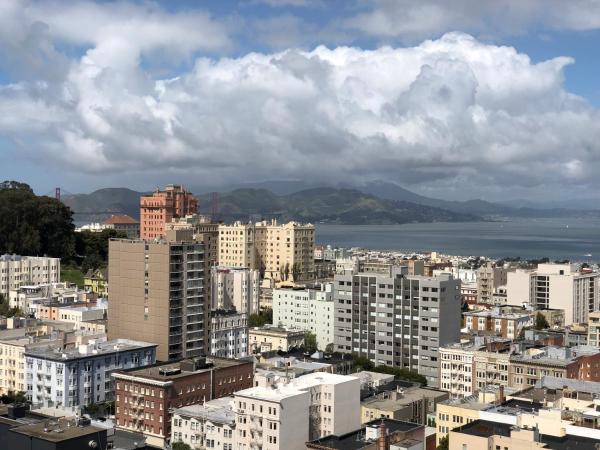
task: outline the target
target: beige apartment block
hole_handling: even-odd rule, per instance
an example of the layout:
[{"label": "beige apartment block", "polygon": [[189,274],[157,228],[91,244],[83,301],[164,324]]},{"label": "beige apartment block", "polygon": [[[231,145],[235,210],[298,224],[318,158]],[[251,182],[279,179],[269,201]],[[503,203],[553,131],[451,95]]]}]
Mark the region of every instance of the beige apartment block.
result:
[{"label": "beige apartment block", "polygon": [[145,340],[158,344],[157,359],[162,361],[203,355],[208,353],[208,303],[205,298],[205,268],[203,244],[193,241],[191,231],[168,230],[166,238],[150,242],[122,239],[111,240],[109,244],[109,271],[111,275],[110,306],[108,310],[109,339],[119,339]]},{"label": "beige apartment block", "polygon": [[599,287],[600,277],[600,272],[578,272],[574,266],[569,264],[539,264],[536,270],[518,270],[508,273],[507,286],[508,303],[516,305],[528,303],[536,309],[561,309],[565,311],[565,325],[570,325],[574,323],[587,323],[589,312],[600,310],[600,291]]},{"label": "beige apartment block", "polygon": [[4,340],[0,341],[0,395],[6,394],[10,391],[17,392],[26,392],[25,379],[25,357],[24,359],[25,346],[31,343],[29,337],[19,337],[17,338]]},{"label": "beige apartment block", "polygon": [[596,311],[589,314],[588,325],[588,345],[598,347],[600,347],[600,311]]},{"label": "beige apartment block", "polygon": [[238,222],[231,225],[219,225],[219,264],[224,266],[249,268],[258,270],[266,278],[281,281],[299,281],[313,279],[315,274],[314,261],[315,231],[314,225],[291,222],[279,225],[275,220],[269,222],[265,221],[245,224]]},{"label": "beige apartment block", "polygon": [[12,255],[6,254],[0,256],[0,293],[7,297],[10,291],[17,290],[24,285],[35,285],[57,283],[60,281],[60,259],[56,258]]},{"label": "beige apartment block", "polygon": [[507,281],[507,273],[506,269],[498,267],[494,267],[493,263],[489,262],[487,264],[480,267],[477,271],[477,302],[481,304],[493,304],[493,296],[496,289],[500,286],[506,285]]},{"label": "beige apartment block", "polygon": [[305,331],[301,330],[289,330],[282,328],[266,325],[267,326],[250,328],[248,333],[249,337],[249,349],[250,353],[260,353],[272,351],[280,351],[287,352],[294,348],[299,348],[304,345]]}]

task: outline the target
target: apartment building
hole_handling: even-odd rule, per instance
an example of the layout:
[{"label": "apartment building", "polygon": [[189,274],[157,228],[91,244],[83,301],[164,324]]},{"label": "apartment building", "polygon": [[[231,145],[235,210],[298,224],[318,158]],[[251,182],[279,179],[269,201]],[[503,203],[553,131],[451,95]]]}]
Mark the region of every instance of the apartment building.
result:
[{"label": "apartment building", "polygon": [[568,347],[557,347],[549,346],[542,348],[532,348],[510,357],[510,365],[509,386],[514,388],[523,389],[534,385],[545,376],[550,376],[587,381],[600,381],[600,352],[597,348],[588,346]]},{"label": "apartment building", "polygon": [[496,289],[507,284],[507,270],[500,267],[495,267],[492,262],[488,262],[477,270],[477,302],[480,304],[493,304],[493,296]]},{"label": "apartment building", "polygon": [[157,190],[150,195],[140,197],[140,238],[143,240],[150,240],[164,236],[168,223],[177,218],[196,213],[198,209],[198,199],[193,194],[180,185],[167,185],[164,191]]},{"label": "apartment building", "polygon": [[595,347],[600,347],[600,311],[590,312],[588,319],[588,345]]},{"label": "apartment building", "polygon": [[509,380],[510,340],[491,340],[487,341],[477,337],[475,340],[467,343],[453,343],[439,349],[441,362],[440,369],[440,388],[450,393],[451,398],[467,397],[490,386],[508,386]]},{"label": "apartment building", "polygon": [[248,315],[245,313],[239,313],[234,310],[227,311],[221,310],[211,311],[210,328],[210,355],[225,358],[240,358],[248,355]]},{"label": "apartment building", "polygon": [[231,396],[235,392],[251,387],[253,383],[253,363],[246,361],[212,357],[187,359],[175,362],[159,364],[149,367],[116,372],[112,374],[116,384],[115,409],[116,427],[123,430],[143,433],[147,444],[163,448],[171,436],[172,412],[176,409],[204,403],[219,398]]},{"label": "apartment building", "polygon": [[140,222],[127,215],[123,214],[117,215],[112,215],[102,223],[108,229],[113,229],[117,231],[125,234],[127,238],[132,239],[138,239],[140,236]]},{"label": "apartment building", "polygon": [[211,303],[211,309],[234,309],[241,313],[254,314],[259,312],[260,277],[258,270],[238,267],[229,267],[217,266],[211,268],[210,275],[210,280],[212,296]]},{"label": "apartment building", "polygon": [[[600,440],[600,422],[597,409],[600,405],[598,398],[600,391],[598,383],[576,382],[549,377],[532,387],[485,406],[478,411],[478,417],[451,428],[448,433],[449,437],[449,448],[455,450],[486,448],[532,449],[541,448],[564,449],[584,449],[595,450]],[[460,411],[453,417],[461,417]],[[443,436],[438,431],[438,439]]]},{"label": "apartment building", "polygon": [[362,427],[342,435],[332,435],[316,439],[306,443],[306,450],[422,450],[431,450],[435,448],[435,435],[426,433],[425,426],[409,422],[385,418],[380,418],[367,423]]},{"label": "apartment building", "polygon": [[314,373],[299,377],[284,385],[272,386],[259,386],[234,393],[234,407],[236,418],[235,441],[238,449],[249,449],[256,447],[266,450],[304,450],[306,441],[333,434],[343,434],[360,428],[360,400],[359,395],[360,383],[357,378],[326,373]]},{"label": "apartment building", "polygon": [[290,329],[299,329],[310,332],[316,335],[318,349],[325,350],[329,344],[334,344],[334,316],[333,283],[324,283],[313,288],[299,287],[273,289],[273,324]]},{"label": "apartment building", "polygon": [[92,340],[75,348],[65,349],[55,346],[30,348],[25,351],[26,390],[28,399],[35,405],[42,407],[53,407],[72,411],[76,411],[80,407],[113,399],[113,387],[110,375],[115,370],[150,365],[156,362],[156,344],[122,339],[110,341],[100,341]]},{"label": "apartment building", "polygon": [[565,324],[570,325],[574,323],[587,323],[589,312],[600,310],[600,272],[578,272],[574,266],[569,264],[539,264],[536,270],[518,270],[508,273],[507,282],[508,303],[517,305],[528,302],[534,309],[561,309],[565,311]]},{"label": "apartment building", "polygon": [[364,397],[361,391],[361,418],[363,424],[379,418],[386,418],[427,425],[429,416],[435,413],[437,403],[447,400],[449,396],[448,392],[430,388],[423,388],[416,384],[400,381],[392,381],[375,388],[371,388],[370,396]]},{"label": "apartment building", "polygon": [[11,391],[14,392],[26,392],[25,375],[25,361],[24,354],[26,346],[31,343],[30,337],[16,337],[11,339],[6,339],[0,340],[0,395],[4,395]]},{"label": "apartment building", "polygon": [[110,307],[108,311],[109,338],[146,339],[158,344],[157,359],[163,361],[205,355],[209,350],[209,337],[208,332],[209,310],[205,295],[205,265],[203,244],[193,241],[191,230],[169,230],[164,238],[150,242],[139,240],[113,239],[109,243],[109,271],[111,275]]},{"label": "apartment building", "polygon": [[289,330],[284,328],[268,325],[262,327],[254,327],[249,329],[249,348],[251,353],[261,353],[273,351],[278,351],[287,352],[293,349],[301,348],[304,344],[305,332],[301,330]]},{"label": "apartment building", "polygon": [[465,328],[469,331],[473,332],[484,331],[491,332],[497,335],[511,339],[516,339],[524,328],[533,326],[535,319],[535,313],[533,312],[515,308],[507,311],[506,308],[496,307],[490,310],[467,311],[462,314],[465,322]]},{"label": "apartment building", "polygon": [[231,397],[216,399],[199,404],[191,405],[175,409],[173,413],[171,432],[171,443],[182,442],[193,448],[201,448],[229,450],[234,450],[235,416],[233,409],[233,401]]},{"label": "apartment building", "polygon": [[314,264],[315,229],[313,224],[301,224],[294,222],[279,225],[275,220],[269,222],[265,221],[245,224],[238,222],[231,225],[219,224],[219,264],[224,266],[248,268],[258,270],[262,277],[280,281],[301,281],[314,279]]},{"label": "apartment building", "polygon": [[60,282],[60,259],[56,258],[29,256],[24,256],[4,254],[0,256],[0,294],[8,297],[10,290],[17,290],[24,285],[36,285],[54,283]]},{"label": "apartment building", "polygon": [[459,340],[461,321],[460,304],[460,281],[446,275],[436,277],[406,276],[392,268],[388,274],[372,273],[348,273],[336,275],[334,280],[335,322],[334,340],[336,352],[354,353],[367,358],[377,365],[387,365],[416,371],[426,377],[429,386],[439,387],[439,361],[438,348]]}]

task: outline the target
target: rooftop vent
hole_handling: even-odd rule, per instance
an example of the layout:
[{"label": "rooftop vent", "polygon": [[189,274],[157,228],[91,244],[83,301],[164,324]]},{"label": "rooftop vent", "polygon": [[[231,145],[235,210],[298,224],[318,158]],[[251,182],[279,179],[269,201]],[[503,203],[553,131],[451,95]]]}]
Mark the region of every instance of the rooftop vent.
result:
[{"label": "rooftop vent", "polygon": [[176,375],[181,373],[181,369],[177,367],[170,366],[168,367],[160,368],[159,370],[159,374],[165,376],[171,376]]}]

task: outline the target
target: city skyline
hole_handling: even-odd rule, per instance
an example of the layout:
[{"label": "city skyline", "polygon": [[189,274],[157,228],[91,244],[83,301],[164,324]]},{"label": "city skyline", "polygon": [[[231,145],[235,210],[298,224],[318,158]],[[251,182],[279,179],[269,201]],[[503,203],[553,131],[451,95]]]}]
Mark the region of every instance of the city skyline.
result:
[{"label": "city skyline", "polygon": [[596,79],[599,66],[592,53],[600,32],[600,3],[593,2],[480,2],[459,1],[450,6],[444,2],[261,0],[249,2],[48,2],[12,0],[3,4],[0,74],[0,164],[16,178],[29,183],[41,194],[59,185],[71,192],[87,192],[100,187],[123,186],[144,190],[174,180],[219,188],[235,183],[269,180],[304,180],[316,186],[329,182],[387,180],[432,197],[463,199],[541,198],[550,193],[565,200],[596,189],[600,92]]}]

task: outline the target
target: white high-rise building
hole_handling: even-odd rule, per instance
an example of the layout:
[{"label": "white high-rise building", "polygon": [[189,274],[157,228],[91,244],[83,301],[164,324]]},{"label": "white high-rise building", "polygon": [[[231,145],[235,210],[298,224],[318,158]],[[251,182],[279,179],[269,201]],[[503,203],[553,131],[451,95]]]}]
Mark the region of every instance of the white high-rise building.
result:
[{"label": "white high-rise building", "polygon": [[235,415],[231,397],[225,397],[205,402],[201,404],[195,404],[176,409],[173,412],[171,432],[171,443],[182,442],[194,449],[200,448],[230,450],[234,450]]},{"label": "white high-rise building", "polygon": [[74,349],[62,349],[55,347],[38,347],[28,349],[24,352],[27,396],[34,406],[59,408],[75,411],[82,406],[112,400],[114,391],[111,374],[114,370],[140,367],[156,363],[156,344],[120,339],[112,341],[90,341]]},{"label": "white high-rise building", "polygon": [[565,311],[565,326],[574,323],[587,323],[589,312],[600,310],[600,272],[578,272],[574,266],[569,264],[539,264],[536,270],[517,270],[513,272],[508,272],[507,285],[507,296],[508,304],[517,304],[528,303],[536,309],[561,309]]},{"label": "white high-rise building", "polygon": [[211,293],[212,297],[211,304],[211,309],[215,309],[230,310],[235,308],[237,312],[242,313],[251,314],[258,313],[259,307],[260,279],[258,270],[254,270],[246,268],[220,266],[211,268]]},{"label": "white high-rise building", "polygon": [[314,289],[308,288],[281,288],[273,290],[273,324],[290,329],[301,329],[316,334],[318,348],[324,351],[328,344],[334,344],[334,314],[333,287],[332,283],[326,283]]},{"label": "white high-rise building", "polygon": [[0,256],[0,293],[8,298],[9,291],[18,289],[23,285],[35,285],[57,283],[60,281],[60,258],[26,256],[12,255],[6,254]]},{"label": "white high-rise building", "polygon": [[211,312],[210,327],[210,355],[225,358],[238,358],[248,356],[248,317],[246,313],[240,313],[233,310],[230,311],[216,310]]},{"label": "white high-rise building", "polygon": [[354,377],[318,372],[299,377],[286,384],[271,386],[258,386],[236,392],[234,396],[234,408],[236,416],[235,450],[258,448],[266,450],[304,450],[306,441],[332,434],[345,434],[360,427],[360,380]]}]

